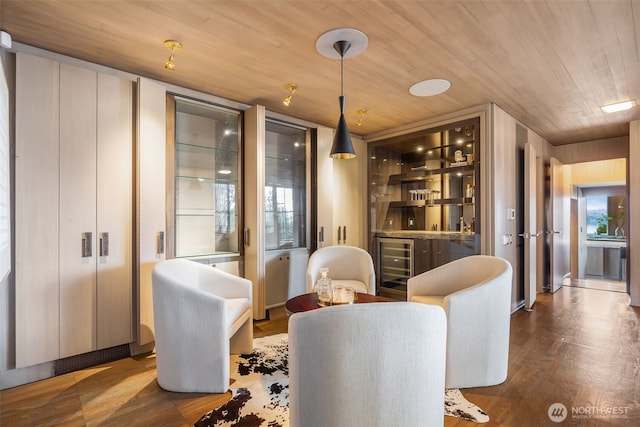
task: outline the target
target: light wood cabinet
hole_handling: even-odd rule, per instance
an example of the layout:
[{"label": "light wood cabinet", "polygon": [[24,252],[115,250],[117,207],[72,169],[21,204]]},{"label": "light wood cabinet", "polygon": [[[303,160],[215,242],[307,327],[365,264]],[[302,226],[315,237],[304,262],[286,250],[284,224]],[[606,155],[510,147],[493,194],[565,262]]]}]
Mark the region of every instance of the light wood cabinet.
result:
[{"label": "light wood cabinet", "polygon": [[132,298],[133,238],[132,234],[133,210],[132,191],[133,187],[132,102],[132,82],[104,74],[98,74],[97,145],[97,242],[97,284],[96,293],[97,303],[96,322],[97,348],[102,349],[129,342],[133,340]]},{"label": "light wood cabinet", "polygon": [[318,236],[318,247],[343,244],[360,247],[366,249],[366,234],[365,209],[367,193],[366,188],[367,153],[366,144],[363,140],[352,136],[352,141],[356,154],[356,158],[347,160],[333,160],[329,155],[333,138],[333,130],[326,128],[318,128],[317,153],[317,223],[318,231],[323,230],[323,243]]},{"label": "light wood cabinet", "polygon": [[16,367],[23,367],[59,358],[59,249],[58,245],[59,227],[59,102],[59,67],[56,61],[28,56],[17,53],[16,76],[15,136],[16,140],[15,181],[15,290]]},{"label": "light wood cabinet", "polygon": [[[131,310],[132,280],[132,104],[131,82],[85,69],[28,55],[18,54],[16,117],[16,193],[21,195],[16,201],[16,362],[18,368],[127,343],[132,340]],[[43,93],[47,94],[45,104],[41,104]]]},{"label": "light wood cabinet", "polygon": [[367,147],[365,141],[352,136],[352,142],[357,155],[355,159],[343,160],[333,160],[333,187],[336,195],[333,208],[334,218],[334,233],[336,233],[337,243],[365,248],[365,238],[366,222],[362,220],[365,218],[366,190]]},{"label": "light wood cabinet", "polygon": [[142,346],[155,342],[152,297],[152,270],[157,263],[165,259],[166,203],[166,92],[163,86],[148,79],[139,78],[137,84],[137,145],[136,149],[137,171],[137,205],[136,209],[137,233],[137,282],[136,286],[137,302],[137,343]]},{"label": "light wood cabinet", "polygon": [[60,232],[59,243],[60,263],[59,278],[60,300],[60,357],[66,357],[87,352],[95,349],[96,272],[95,241],[96,223],[96,146],[97,74],[93,71],[60,63],[60,148],[59,155],[60,173],[59,180],[60,202]]}]

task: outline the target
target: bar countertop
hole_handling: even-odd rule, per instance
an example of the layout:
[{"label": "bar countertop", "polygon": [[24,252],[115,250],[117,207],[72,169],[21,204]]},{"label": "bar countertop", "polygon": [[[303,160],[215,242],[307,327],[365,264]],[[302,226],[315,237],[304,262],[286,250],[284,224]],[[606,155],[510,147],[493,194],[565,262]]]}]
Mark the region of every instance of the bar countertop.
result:
[{"label": "bar countertop", "polygon": [[429,231],[417,230],[397,230],[393,231],[389,230],[390,231],[379,231],[375,232],[376,237],[400,238],[415,239],[435,239],[458,240],[469,240],[473,241],[476,237],[476,233],[448,232]]}]

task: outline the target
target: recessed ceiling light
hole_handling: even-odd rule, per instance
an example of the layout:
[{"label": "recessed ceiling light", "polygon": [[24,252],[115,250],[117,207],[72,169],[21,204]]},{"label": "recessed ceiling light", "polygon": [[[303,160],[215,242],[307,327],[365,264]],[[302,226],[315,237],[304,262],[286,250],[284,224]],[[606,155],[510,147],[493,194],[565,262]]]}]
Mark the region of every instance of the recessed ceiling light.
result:
[{"label": "recessed ceiling light", "polygon": [[627,110],[633,108],[635,105],[635,101],[631,100],[627,101],[626,101],[618,103],[601,106],[602,111],[608,113],[612,113]]},{"label": "recessed ceiling light", "polygon": [[412,95],[424,97],[429,96],[434,96],[445,92],[451,87],[451,83],[445,79],[429,79],[418,82],[414,84],[410,87],[409,91]]}]

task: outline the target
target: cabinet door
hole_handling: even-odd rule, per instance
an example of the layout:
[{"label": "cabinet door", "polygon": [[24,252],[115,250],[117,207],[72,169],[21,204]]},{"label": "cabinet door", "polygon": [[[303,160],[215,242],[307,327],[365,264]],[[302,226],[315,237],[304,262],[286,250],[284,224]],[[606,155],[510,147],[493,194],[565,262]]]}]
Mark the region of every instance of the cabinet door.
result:
[{"label": "cabinet door", "polygon": [[337,239],[337,223],[334,224],[334,213],[333,206],[336,195],[334,191],[334,182],[333,173],[334,162],[330,157],[330,153],[333,136],[332,128],[318,127],[317,132],[317,145],[316,149],[317,153],[316,157],[317,183],[316,189],[317,193],[317,208],[316,213],[318,248],[338,244]]},{"label": "cabinet door", "polygon": [[133,145],[132,134],[132,82],[108,75],[98,74],[97,134],[97,263],[97,349],[107,348],[132,341],[132,220],[132,160]]},{"label": "cabinet door", "polygon": [[287,301],[289,281],[289,273],[290,255],[288,251],[267,251],[265,255],[265,308],[268,309],[282,305]]},{"label": "cabinet door", "polygon": [[[366,237],[365,239],[366,217],[365,213],[366,195],[366,161],[367,157],[366,144],[361,139],[353,137],[352,141],[356,154],[356,158],[347,160],[333,160],[334,221],[333,219],[334,228],[332,232],[335,236],[334,241],[343,244],[365,248]],[[341,228],[341,241],[338,242],[338,228]]]},{"label": "cabinet door", "polygon": [[137,85],[138,92],[137,101],[137,180],[137,205],[138,279],[137,287],[138,307],[138,345],[144,345],[154,342],[154,332],[151,273],[156,263],[165,259],[164,238],[166,223],[165,215],[166,209],[166,188],[165,184],[166,170],[166,92],[163,86],[144,78],[139,78]]},{"label": "cabinet door", "polygon": [[60,159],[60,236],[59,240],[60,254],[60,357],[66,357],[94,350],[96,346],[95,334],[96,292],[96,137],[97,72],[65,64],[60,64]]},{"label": "cabinet door", "polygon": [[19,368],[53,360],[59,359],[59,250],[58,246],[59,224],[59,199],[58,189],[59,167],[59,66],[57,62],[24,54],[17,52],[16,65],[15,137],[16,138],[15,183],[15,311],[16,368]]},{"label": "cabinet door", "polygon": [[414,275],[417,275],[434,268],[434,264],[433,239],[415,239],[414,242]]}]

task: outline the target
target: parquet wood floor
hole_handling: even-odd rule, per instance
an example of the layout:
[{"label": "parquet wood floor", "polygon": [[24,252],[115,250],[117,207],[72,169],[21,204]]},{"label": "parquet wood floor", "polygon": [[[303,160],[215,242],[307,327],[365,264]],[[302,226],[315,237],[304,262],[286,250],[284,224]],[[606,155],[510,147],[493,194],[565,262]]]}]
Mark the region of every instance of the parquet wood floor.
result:
[{"label": "parquet wood floor", "polygon": [[[555,294],[540,294],[532,312],[520,310],[512,315],[509,372],[507,382],[497,386],[462,390],[465,397],[488,412],[491,419],[487,426],[531,427],[565,425],[584,426],[640,426],[640,309],[629,306],[627,294],[564,286]],[[146,355],[117,361],[11,389],[0,391],[0,426],[190,426],[210,409],[225,402],[229,395],[184,394],[167,392],[157,386],[154,355]],[[255,337],[287,332],[287,318],[282,309],[274,309],[269,320],[254,322]],[[568,411],[568,418],[562,423],[553,423],[548,416],[549,406],[555,402],[564,404]],[[475,424],[445,416],[445,426],[467,427]]]}]

